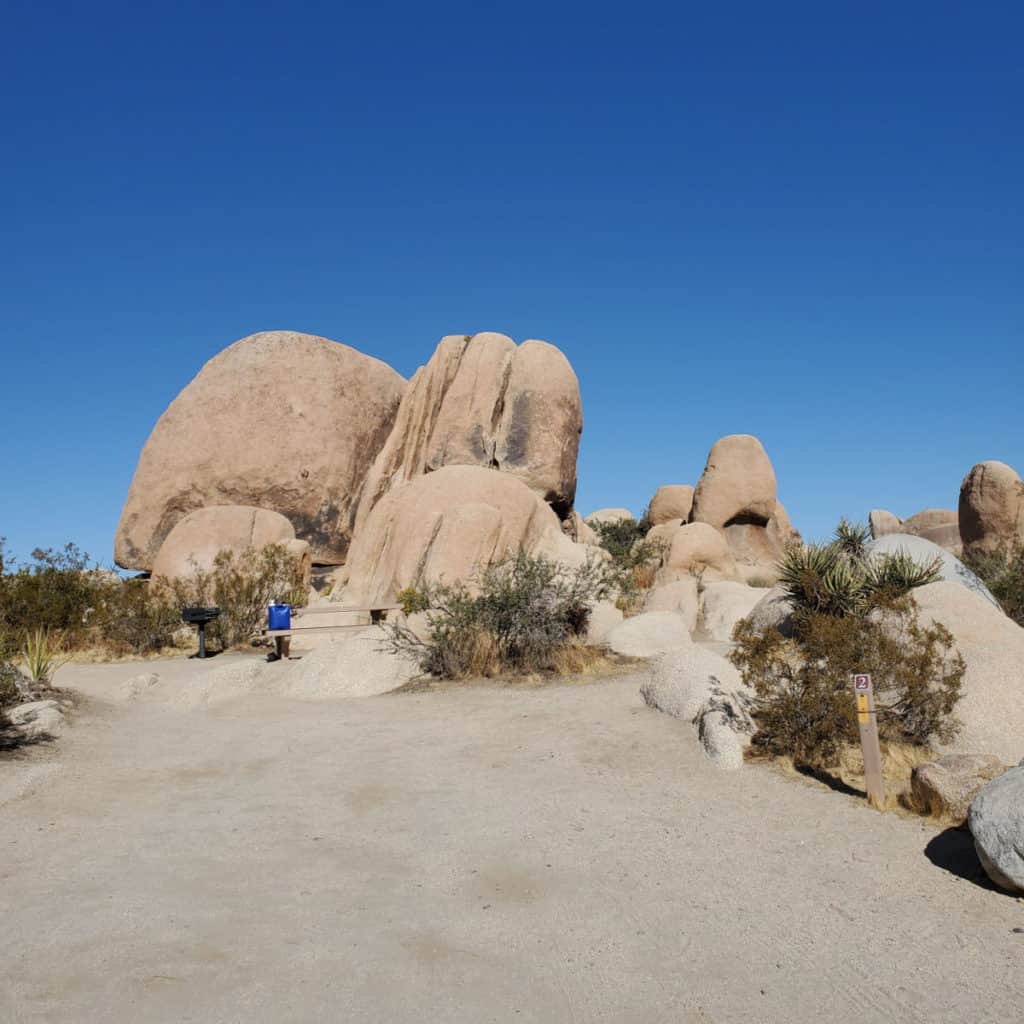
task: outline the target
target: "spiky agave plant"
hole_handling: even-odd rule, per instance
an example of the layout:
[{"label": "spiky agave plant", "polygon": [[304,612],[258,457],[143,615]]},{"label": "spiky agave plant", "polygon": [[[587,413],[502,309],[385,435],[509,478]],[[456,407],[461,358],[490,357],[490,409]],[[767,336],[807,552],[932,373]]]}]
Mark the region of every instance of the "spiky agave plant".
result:
[{"label": "spiky agave plant", "polygon": [[835,530],[833,544],[843,554],[853,560],[862,560],[866,554],[866,546],[871,537],[871,533],[869,527],[862,523],[854,523],[842,516]]},{"label": "spiky agave plant", "polygon": [[48,683],[57,669],[66,660],[60,656],[60,645],[58,640],[54,639],[48,629],[39,628],[32,632],[26,634],[22,654],[29,677],[32,681]]},{"label": "spiky agave plant", "polygon": [[796,608],[815,613],[841,615],[854,611],[862,597],[863,577],[835,545],[812,545],[795,547],[786,552],[779,564],[779,584]]},{"label": "spiky agave plant", "polygon": [[936,581],[941,577],[942,559],[938,555],[928,562],[917,562],[906,550],[900,549],[895,552],[884,554],[868,559],[863,566],[868,591],[872,594],[892,598],[902,597],[912,590]]}]

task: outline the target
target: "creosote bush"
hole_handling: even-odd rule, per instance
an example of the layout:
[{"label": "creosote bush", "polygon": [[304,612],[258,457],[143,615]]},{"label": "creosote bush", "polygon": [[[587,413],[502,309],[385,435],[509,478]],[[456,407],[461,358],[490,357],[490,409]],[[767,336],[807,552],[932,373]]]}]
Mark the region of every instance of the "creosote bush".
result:
[{"label": "creosote bush", "polygon": [[566,663],[566,650],[585,634],[592,604],[609,594],[613,585],[603,567],[594,562],[573,569],[539,556],[530,556],[522,550],[498,564],[480,570],[469,583],[431,584],[422,582],[402,592],[400,599],[407,614],[425,613],[427,621],[426,637],[422,640],[403,624],[388,624],[388,646],[395,651],[413,656],[425,673],[448,679],[548,671]]},{"label": "creosote bush", "polygon": [[949,633],[941,624],[922,625],[911,591],[938,578],[939,561],[921,565],[903,553],[869,558],[865,555],[863,529],[842,521],[833,544],[793,548],[780,560],[780,583],[794,607],[792,638],[786,639],[775,629],[759,633],[747,619],[739,622],[732,636],[736,645],[730,657],[754,692],[757,729],[752,744],[768,754],[791,756],[796,763],[819,769],[834,767],[844,746],[857,743],[859,735],[850,678],[853,673],[868,672],[873,677],[881,738],[923,746],[933,739],[950,740],[959,728],[953,711],[961,693],[965,665]]},{"label": "creosote bush", "polygon": [[964,561],[968,568],[977,574],[1002,606],[1007,615],[1020,625],[1024,627],[1024,545],[1019,544],[990,554],[971,556],[965,554]]}]

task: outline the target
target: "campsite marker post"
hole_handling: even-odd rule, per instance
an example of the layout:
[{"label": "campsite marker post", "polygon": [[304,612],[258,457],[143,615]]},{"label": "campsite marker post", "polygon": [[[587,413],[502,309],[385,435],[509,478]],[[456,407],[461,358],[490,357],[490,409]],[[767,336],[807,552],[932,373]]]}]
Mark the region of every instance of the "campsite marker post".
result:
[{"label": "campsite marker post", "polygon": [[880,750],[872,681],[871,675],[862,673],[852,675],[853,686],[857,705],[857,715],[864,763],[865,785],[869,803],[877,809],[884,810],[885,804],[885,797]]}]

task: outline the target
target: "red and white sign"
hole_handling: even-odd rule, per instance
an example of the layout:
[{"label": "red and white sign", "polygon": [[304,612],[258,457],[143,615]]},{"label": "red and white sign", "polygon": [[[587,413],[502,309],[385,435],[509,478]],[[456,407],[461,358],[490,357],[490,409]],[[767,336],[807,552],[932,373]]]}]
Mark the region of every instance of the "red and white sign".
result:
[{"label": "red and white sign", "polygon": [[868,674],[856,674],[854,677],[854,687],[856,691],[867,691],[871,689],[871,676]]}]

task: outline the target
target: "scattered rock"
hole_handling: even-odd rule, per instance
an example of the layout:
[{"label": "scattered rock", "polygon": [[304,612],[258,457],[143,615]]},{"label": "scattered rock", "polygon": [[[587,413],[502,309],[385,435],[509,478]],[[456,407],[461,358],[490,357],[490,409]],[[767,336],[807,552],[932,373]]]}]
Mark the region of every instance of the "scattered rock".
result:
[{"label": "scattered rock", "polygon": [[992,553],[1004,549],[1012,549],[1019,544],[1024,544],[1024,483],[1013,467],[998,461],[987,461],[975,465],[961,484],[958,513],[959,529],[965,553],[972,555]]},{"label": "scattered rock", "polygon": [[223,550],[241,554],[248,549],[260,549],[275,544],[286,548],[302,571],[306,587],[310,586],[311,568],[310,548],[308,542],[296,540],[294,528],[284,516],[266,509],[247,506],[222,505],[199,509],[183,517],[171,530],[153,561],[152,578],[166,580],[190,577],[198,571],[209,572],[214,569],[217,555]]},{"label": "scattered rock", "polygon": [[326,338],[281,330],[258,334],[239,340],[208,362],[161,416],[143,449],[114,540],[116,561],[124,568],[150,570],[163,542],[177,522],[196,509],[213,505],[257,506],[280,513],[292,523],[299,538],[308,541],[316,562],[343,562],[351,538],[350,514],[363,480],[389,434],[406,387],[405,381],[386,364]]},{"label": "scattered rock", "polygon": [[695,577],[688,576],[682,579],[653,588],[648,592],[643,608],[644,612],[673,612],[682,616],[691,635],[696,628],[699,616],[698,582]]},{"label": "scattered rock", "polygon": [[652,526],[657,526],[675,520],[688,521],[692,508],[694,488],[688,485],[662,485],[656,492],[650,503],[648,513],[648,519]]},{"label": "scattered rock", "polygon": [[1011,892],[1024,892],[1024,768],[1018,767],[1009,770],[983,787],[971,804],[968,822],[979,858],[989,877],[995,884]]},{"label": "scattered rock", "polygon": [[701,627],[703,635],[710,640],[718,642],[730,642],[735,624],[747,616],[763,599],[765,590],[751,587],[743,583],[728,581],[720,581],[706,584],[702,594],[702,606]]},{"label": "scattered rock", "polygon": [[622,622],[607,634],[605,642],[614,653],[631,657],[652,657],[668,651],[688,647],[693,643],[683,615],[670,612],[645,612]]},{"label": "scattered rock", "polygon": [[929,563],[937,557],[940,561],[940,579],[956,582],[987,600],[995,608],[1001,610],[1001,606],[981,580],[949,551],[926,539],[905,534],[891,534],[870,541],[866,546],[867,556],[904,552],[920,563]]},{"label": "scattered rock", "polygon": [[919,812],[958,826],[965,822],[972,801],[982,787],[1005,771],[1006,767],[998,758],[990,755],[955,754],[942,756],[935,761],[920,765],[913,769],[911,780],[912,801]]},{"label": "scattered rock", "polygon": [[29,742],[57,738],[64,730],[66,724],[64,714],[58,701],[50,699],[25,703],[6,709],[7,720],[20,732],[25,740]]}]

